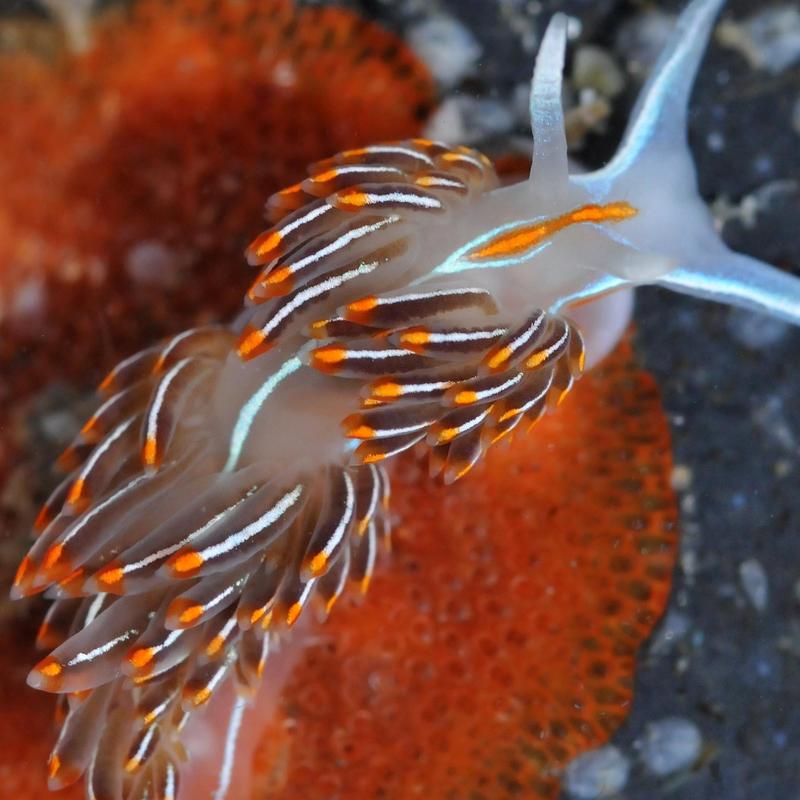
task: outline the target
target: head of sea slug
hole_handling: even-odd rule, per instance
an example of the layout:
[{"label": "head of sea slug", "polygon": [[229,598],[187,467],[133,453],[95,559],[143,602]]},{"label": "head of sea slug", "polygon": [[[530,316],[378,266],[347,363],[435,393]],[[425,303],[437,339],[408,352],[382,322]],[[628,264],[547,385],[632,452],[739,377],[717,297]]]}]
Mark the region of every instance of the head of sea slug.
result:
[{"label": "head of sea slug", "polygon": [[554,411],[590,359],[596,360],[624,327],[624,315],[605,312],[582,324],[574,309],[646,282],[757,309],[800,323],[800,281],[731,251],[719,240],[697,192],[685,134],[688,93],[721,0],[694,0],[686,9],[633,114],[618,154],[602,170],[578,176],[568,174],[560,86],[566,37],[566,19],[557,15],[549,25],[536,61],[531,97],[534,156],[530,180],[500,189],[490,160],[474,150],[416,138],[347,151],[310,167],[308,178],[272,196],[266,209],[273,226],[251,243],[246,258],[260,270],[247,294],[245,310],[232,325],[190,330],[129,357],[100,384],[101,404],[60,461],[66,475],[37,518],[37,538],[15,576],[14,596],[44,592],[54,600],[39,633],[39,644],[49,652],[28,676],[31,686],[58,694],[64,723],[50,760],[50,786],[57,788],[85,776],[89,798],[175,797],[186,721],[224,685],[246,700],[256,692],[267,660],[310,604],[327,615],[349,582],[366,592],[380,543],[389,539],[389,473],[384,462],[415,446],[429,454],[431,474],[451,483],[465,474],[489,447]]}]

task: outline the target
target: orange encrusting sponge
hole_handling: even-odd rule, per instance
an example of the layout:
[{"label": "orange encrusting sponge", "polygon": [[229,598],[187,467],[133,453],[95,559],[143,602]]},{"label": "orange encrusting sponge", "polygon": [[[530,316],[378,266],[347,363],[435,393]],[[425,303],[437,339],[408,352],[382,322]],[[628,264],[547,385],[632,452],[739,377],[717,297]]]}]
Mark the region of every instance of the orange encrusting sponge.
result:
[{"label": "orange encrusting sponge", "polygon": [[392,557],[376,573],[368,598],[341,601],[314,645],[305,654],[285,690],[277,713],[263,734],[254,765],[257,800],[289,800],[301,788],[305,800],[392,798],[556,798],[561,768],[574,756],[605,741],[629,713],[637,651],[666,607],[676,552],[676,500],[670,485],[671,460],[668,427],[653,380],[635,368],[627,342],[604,365],[581,381],[555,414],[544,417],[529,437],[515,437],[510,447],[493,448],[472,475],[452,486],[434,488],[421,467],[411,459],[399,463],[393,478],[393,508],[398,521]]}]

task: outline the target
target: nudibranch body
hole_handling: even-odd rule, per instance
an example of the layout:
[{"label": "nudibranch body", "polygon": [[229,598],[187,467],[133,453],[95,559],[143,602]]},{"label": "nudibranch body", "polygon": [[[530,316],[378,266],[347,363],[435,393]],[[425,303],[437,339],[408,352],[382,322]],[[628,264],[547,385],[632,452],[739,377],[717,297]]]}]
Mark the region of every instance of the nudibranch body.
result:
[{"label": "nudibranch body", "polygon": [[603,170],[578,176],[569,175],[560,100],[567,21],[556,15],[547,30],[536,62],[531,97],[534,154],[530,180],[500,188],[490,161],[474,150],[418,139],[350,150],[312,166],[307,179],[271,197],[267,211],[273,226],[248,248],[248,261],[260,268],[240,317],[231,326],[193,329],[123,361],[101,384],[102,404],[61,459],[68,474],[36,520],[39,536],[18,570],[14,591],[18,597],[44,590],[55,599],[38,639],[51,652],[31,671],[29,683],[62,697],[64,723],[50,762],[50,786],[61,786],[85,774],[90,798],[175,796],[182,751],[178,736],[189,714],[230,678],[245,696],[256,689],[270,650],[312,599],[328,612],[350,579],[366,591],[380,541],[388,536],[389,477],[381,462],[418,444],[430,453],[431,471],[450,483],[466,473],[488,447],[557,406],[589,359],[599,358],[592,331],[572,322],[570,309],[629,287],[649,283],[762,310],[800,324],[800,281],[724,247],[699,196],[686,143],[686,113],[691,83],[721,0],[693,0],[644,90],[617,156]]}]

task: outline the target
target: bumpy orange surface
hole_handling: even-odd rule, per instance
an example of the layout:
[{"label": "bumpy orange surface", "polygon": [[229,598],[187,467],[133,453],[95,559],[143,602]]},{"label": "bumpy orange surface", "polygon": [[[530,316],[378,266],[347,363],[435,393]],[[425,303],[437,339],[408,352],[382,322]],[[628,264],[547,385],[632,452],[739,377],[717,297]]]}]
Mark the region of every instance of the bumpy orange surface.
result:
[{"label": "bumpy orange surface", "polygon": [[290,680],[277,715],[264,734],[255,760],[258,783],[253,800],[281,800],[301,796],[306,800],[439,798],[443,800],[491,800],[557,797],[560,769],[573,756],[604,741],[626,716],[630,705],[636,652],[666,605],[676,552],[676,503],[669,484],[671,443],[654,381],[634,367],[627,343],[605,365],[581,381],[557,413],[541,422],[530,436],[491,451],[482,467],[454,486],[434,488],[421,467],[408,460],[395,471],[393,506],[398,522],[394,539],[395,551],[377,575],[363,604],[352,600],[338,606]]},{"label": "bumpy orange surface", "polygon": [[[295,9],[291,0],[142,0],[99,17],[92,26],[92,48],[78,56],[52,46],[47,55],[0,52],[0,435],[0,517],[13,529],[25,527],[34,504],[19,491],[36,484],[37,469],[22,472],[19,453],[39,447],[44,439],[27,441],[41,408],[28,403],[46,387],[66,378],[88,387],[122,357],[170,332],[234,314],[252,277],[244,265],[243,248],[262,227],[262,205],[267,195],[302,176],[308,163],[344,148],[416,134],[433,101],[433,86],[427,72],[398,38],[344,9],[332,7]],[[18,472],[13,491],[2,486],[13,466]]]}]

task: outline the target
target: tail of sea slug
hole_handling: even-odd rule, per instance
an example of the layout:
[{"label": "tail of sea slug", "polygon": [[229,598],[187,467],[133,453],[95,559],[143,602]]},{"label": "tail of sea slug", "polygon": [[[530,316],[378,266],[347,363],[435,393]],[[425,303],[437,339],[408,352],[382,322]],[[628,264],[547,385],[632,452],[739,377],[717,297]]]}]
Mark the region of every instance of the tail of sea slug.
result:
[{"label": "tail of sea slug", "polygon": [[602,170],[570,179],[599,197],[622,197],[646,212],[633,223],[627,243],[644,253],[665,258],[668,269],[653,282],[682,293],[763,312],[800,325],[800,279],[750,257],[732,252],[720,239],[711,215],[698,193],[695,168],[687,141],[688,104],[694,79],[723,0],[692,0],[679,18],[675,28],[637,102],[618,152]]}]

